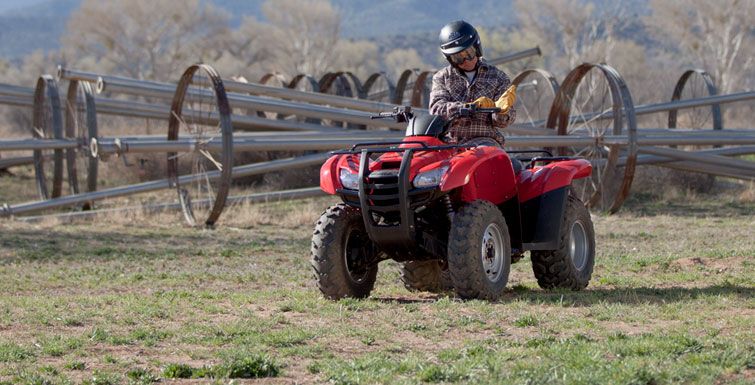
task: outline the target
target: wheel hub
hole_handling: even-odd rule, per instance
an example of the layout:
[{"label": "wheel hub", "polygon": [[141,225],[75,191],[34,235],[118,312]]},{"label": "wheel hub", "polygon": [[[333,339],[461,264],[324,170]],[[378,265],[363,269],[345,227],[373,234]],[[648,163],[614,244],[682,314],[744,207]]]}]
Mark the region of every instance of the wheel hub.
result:
[{"label": "wheel hub", "polygon": [[350,279],[354,282],[358,283],[364,280],[369,270],[367,264],[369,260],[369,246],[365,241],[366,236],[358,231],[351,230],[346,237],[346,244],[343,250],[346,269]]},{"label": "wheel hub", "polygon": [[490,282],[495,282],[499,280],[502,274],[504,267],[504,259],[503,240],[502,233],[497,224],[491,222],[484,231],[481,247],[481,257],[482,265],[487,277]]},{"label": "wheel hub", "polygon": [[573,265],[579,270],[583,270],[588,260],[589,248],[585,228],[581,221],[575,221],[572,225],[570,230],[569,253]]}]

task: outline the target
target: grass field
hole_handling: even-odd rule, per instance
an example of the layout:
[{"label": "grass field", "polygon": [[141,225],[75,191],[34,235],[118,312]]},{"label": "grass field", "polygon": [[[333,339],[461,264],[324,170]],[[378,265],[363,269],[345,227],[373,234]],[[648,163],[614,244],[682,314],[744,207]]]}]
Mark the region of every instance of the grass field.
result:
[{"label": "grass field", "polygon": [[546,292],[537,287],[528,258],[514,265],[506,294],[500,302],[462,301],[453,296],[410,293],[400,285],[396,263],[382,263],[375,292],[368,300],[325,301],[313,284],[308,259],[313,223],[332,198],[235,208],[226,212],[221,225],[213,231],[183,227],[178,215],[114,215],[70,224],[0,221],[0,384],[42,384],[257,383],[412,384],[416,383],[537,384],[750,384],[755,382],[755,204],[752,199],[681,197],[677,200],[631,202],[618,216],[594,215],[597,244],[596,266],[590,286],[583,292]]}]

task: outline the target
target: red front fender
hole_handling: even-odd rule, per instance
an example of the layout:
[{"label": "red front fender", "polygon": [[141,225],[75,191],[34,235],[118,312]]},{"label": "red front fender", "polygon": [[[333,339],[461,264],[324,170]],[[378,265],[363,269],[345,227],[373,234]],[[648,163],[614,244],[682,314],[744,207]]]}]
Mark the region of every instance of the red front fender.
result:
[{"label": "red front fender", "polygon": [[339,179],[337,167],[340,156],[336,155],[331,157],[321,166],[320,175],[320,188],[326,193],[331,195],[336,193],[336,190],[342,187]]},{"label": "red front fender", "polygon": [[461,199],[466,202],[482,199],[498,204],[516,195],[517,191],[516,181],[510,159],[502,148],[491,146],[480,146],[460,153],[450,159],[450,168],[446,177],[441,183],[440,187],[441,191],[448,191],[462,186]]}]

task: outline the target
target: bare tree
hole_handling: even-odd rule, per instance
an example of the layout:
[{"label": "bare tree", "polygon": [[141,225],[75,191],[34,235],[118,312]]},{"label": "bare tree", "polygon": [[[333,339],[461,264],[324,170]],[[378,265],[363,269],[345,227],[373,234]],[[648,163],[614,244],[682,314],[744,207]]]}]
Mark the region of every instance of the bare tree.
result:
[{"label": "bare tree", "polygon": [[519,24],[529,38],[536,35],[538,43],[552,59],[550,65],[560,71],[566,71],[585,61],[604,62],[612,62],[611,57],[615,52],[618,33],[630,19],[626,6],[619,3],[598,9],[594,3],[584,0],[516,0],[515,5],[519,19]]},{"label": "bare tree", "polygon": [[373,73],[379,71],[380,65],[380,58],[378,54],[379,50],[376,44],[372,42],[361,40],[352,41],[352,40],[341,39],[336,46],[333,55],[340,60],[334,65],[336,70],[343,70],[352,72],[361,79],[365,79]]},{"label": "bare tree", "polygon": [[224,47],[223,43],[228,32],[228,15],[207,3],[196,0],[186,0],[179,3],[169,0],[133,0],[126,2],[111,0],[84,0],[79,10],[75,12],[69,20],[63,43],[64,49],[69,57],[86,62],[87,57],[95,57],[93,65],[97,65],[100,70],[124,74],[137,78],[165,80],[176,77],[177,71],[195,62],[202,61],[212,61],[218,58]]},{"label": "bare tree", "polygon": [[424,62],[415,49],[394,49],[386,54],[383,59],[385,66],[393,76],[392,79],[397,79],[404,70],[411,69],[429,70],[433,67]]},{"label": "bare tree", "polygon": [[273,34],[269,25],[261,22],[253,17],[245,16],[238,28],[234,30],[228,35],[224,45],[225,50],[215,63],[217,69],[223,73],[242,75],[250,80],[257,79],[271,67],[271,61],[277,45],[273,38]]},{"label": "bare tree", "polygon": [[[43,74],[55,74],[56,68],[55,63],[61,62],[61,58],[57,52],[49,53],[45,53],[41,51],[35,51],[25,57],[21,63],[15,64],[3,61],[0,61],[0,82],[4,83],[20,85],[26,87],[34,87],[39,76]],[[8,107],[2,106],[0,113],[0,135],[25,136],[30,135],[31,119],[31,108],[26,108]]]},{"label": "bare tree", "polygon": [[326,0],[268,0],[262,6],[263,13],[271,25],[272,37],[275,42],[274,53],[275,61],[271,64],[274,70],[283,71],[293,75],[301,73],[314,75],[342,68],[334,68],[339,59],[333,51],[339,41],[340,23],[341,19],[337,10]]},{"label": "bare tree", "polygon": [[679,0],[673,1],[651,0],[649,4],[652,13],[644,19],[646,27],[656,38],[670,49],[680,53],[683,59],[688,65],[701,66],[713,75],[722,93],[728,93],[740,87],[744,81],[752,77],[751,67],[755,62],[755,0],[720,0],[716,1],[696,0]]},{"label": "bare tree", "polygon": [[[541,44],[541,40],[533,29],[510,27],[501,27],[492,29],[484,28],[478,28],[483,48],[484,58],[494,59],[515,52],[535,47]],[[544,67],[544,56],[536,56],[504,64],[504,66],[510,76],[514,76],[519,72],[527,68]]]}]

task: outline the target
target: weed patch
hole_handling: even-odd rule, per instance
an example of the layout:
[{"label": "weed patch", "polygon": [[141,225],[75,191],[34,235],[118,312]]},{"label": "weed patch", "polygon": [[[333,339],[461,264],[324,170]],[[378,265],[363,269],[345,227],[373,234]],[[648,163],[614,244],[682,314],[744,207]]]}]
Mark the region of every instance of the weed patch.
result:
[{"label": "weed patch", "polygon": [[281,369],[279,365],[269,357],[265,355],[252,355],[232,358],[221,364],[211,366],[195,367],[185,364],[168,364],[163,371],[163,377],[174,379],[203,378],[256,378],[275,377],[279,376]]}]

